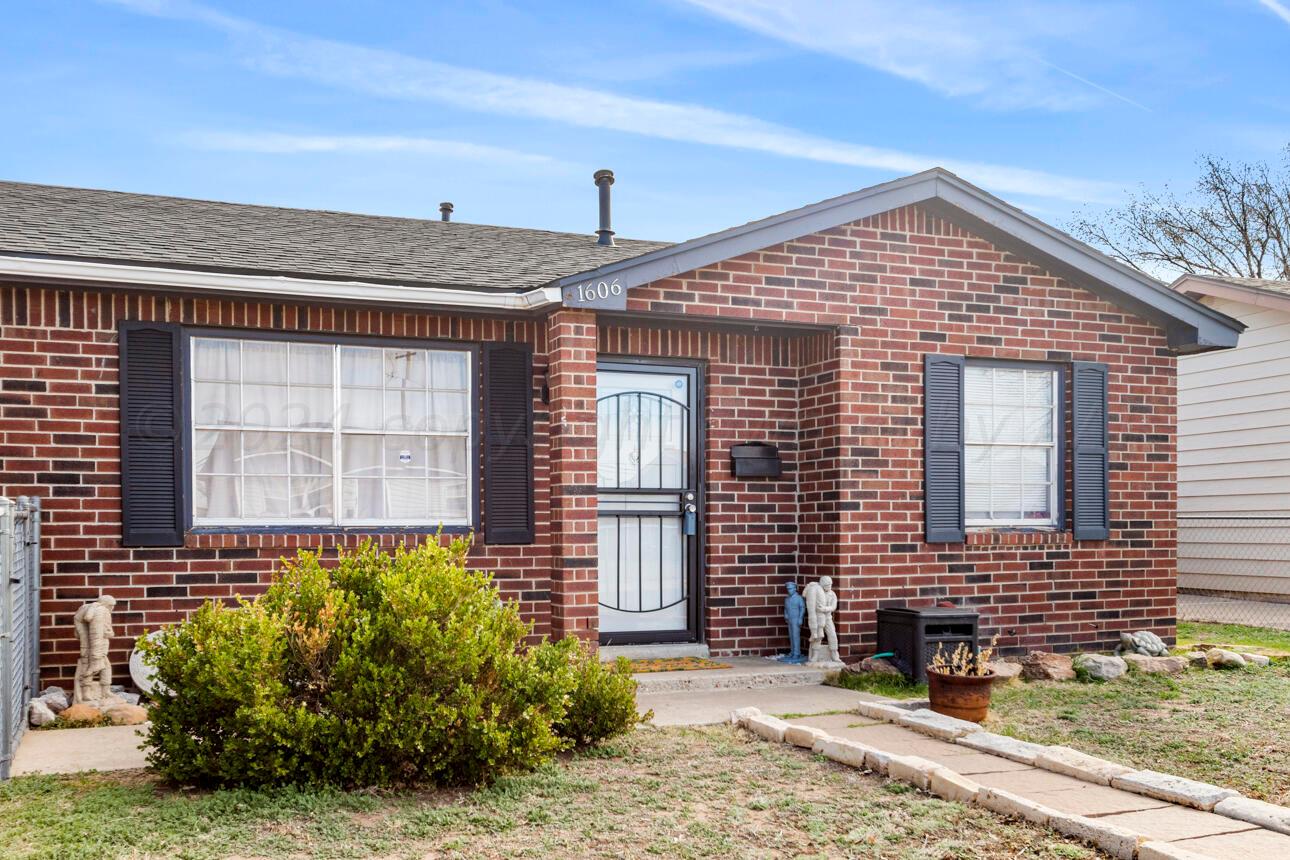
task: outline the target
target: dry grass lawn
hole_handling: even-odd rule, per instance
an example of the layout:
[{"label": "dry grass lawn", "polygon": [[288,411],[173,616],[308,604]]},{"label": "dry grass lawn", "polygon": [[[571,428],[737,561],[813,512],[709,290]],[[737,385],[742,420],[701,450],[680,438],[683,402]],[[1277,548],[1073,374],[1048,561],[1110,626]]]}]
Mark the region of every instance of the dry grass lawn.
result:
[{"label": "dry grass lawn", "polygon": [[837,857],[960,860],[979,858],[1093,858],[1096,852],[1025,824],[1003,820],[981,810],[945,802],[790,748],[767,744],[726,726],[697,729],[641,729],[626,739],[475,792],[384,793],[313,791],[182,791],[163,786],[147,773],[18,778],[0,788],[0,844],[5,858],[359,858],[704,858]]}]

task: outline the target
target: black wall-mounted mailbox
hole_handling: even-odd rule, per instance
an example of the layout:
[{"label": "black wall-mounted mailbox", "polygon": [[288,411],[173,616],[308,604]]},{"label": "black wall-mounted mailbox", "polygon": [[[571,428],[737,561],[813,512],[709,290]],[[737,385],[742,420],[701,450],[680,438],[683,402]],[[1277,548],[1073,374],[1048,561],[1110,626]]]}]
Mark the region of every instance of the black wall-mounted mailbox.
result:
[{"label": "black wall-mounted mailbox", "polygon": [[769,443],[744,443],[731,446],[730,450],[732,474],[736,477],[779,477],[782,473],[782,463],[777,446]]}]

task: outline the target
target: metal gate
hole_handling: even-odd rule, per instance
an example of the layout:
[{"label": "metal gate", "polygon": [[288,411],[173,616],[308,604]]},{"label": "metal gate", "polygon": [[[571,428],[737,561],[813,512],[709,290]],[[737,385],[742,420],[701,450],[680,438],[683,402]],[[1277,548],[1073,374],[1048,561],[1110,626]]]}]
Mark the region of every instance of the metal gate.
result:
[{"label": "metal gate", "polygon": [[16,501],[0,497],[0,642],[0,704],[4,713],[0,718],[0,779],[8,779],[14,751],[27,723],[27,705],[38,689],[38,671],[40,510],[38,500],[19,497]]}]

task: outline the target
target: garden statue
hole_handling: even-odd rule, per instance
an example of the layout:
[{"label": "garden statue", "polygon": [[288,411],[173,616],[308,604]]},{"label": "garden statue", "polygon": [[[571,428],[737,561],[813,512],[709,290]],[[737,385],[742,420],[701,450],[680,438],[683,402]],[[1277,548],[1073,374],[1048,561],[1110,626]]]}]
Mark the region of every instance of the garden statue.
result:
[{"label": "garden statue", "polygon": [[802,624],[806,614],[806,605],[803,597],[798,593],[796,582],[788,581],[785,585],[787,593],[785,600],[784,616],[788,627],[790,643],[790,653],[777,657],[780,661],[793,664],[798,664],[806,662],[806,656],[802,654],[800,636]]},{"label": "garden statue", "polygon": [[832,577],[824,576],[817,582],[807,584],[802,592],[806,604],[810,634],[809,664],[830,666],[835,664],[840,669],[843,665],[839,656],[837,632],[832,618],[838,603],[837,595],[832,591]]},{"label": "garden statue", "polygon": [[115,598],[109,595],[101,595],[95,602],[82,605],[74,614],[74,623],[79,644],[80,654],[77,664],[73,695],[73,704],[87,704],[101,708],[123,701],[111,693],[111,666],[108,655],[111,639],[114,634],[111,615],[116,603]]},{"label": "garden statue", "polygon": [[1130,653],[1156,657],[1169,655],[1169,648],[1160,637],[1149,631],[1139,631],[1135,633],[1121,632],[1120,637],[1121,643],[1116,649],[1116,655]]}]

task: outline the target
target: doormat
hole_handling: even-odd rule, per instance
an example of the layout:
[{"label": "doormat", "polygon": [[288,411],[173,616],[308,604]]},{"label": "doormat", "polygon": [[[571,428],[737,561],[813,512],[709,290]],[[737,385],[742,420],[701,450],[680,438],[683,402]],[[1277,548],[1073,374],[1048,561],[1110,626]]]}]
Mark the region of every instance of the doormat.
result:
[{"label": "doormat", "polygon": [[714,661],[710,659],[695,657],[640,659],[630,661],[632,673],[647,673],[673,671],[682,671],[728,669],[731,665]]}]

